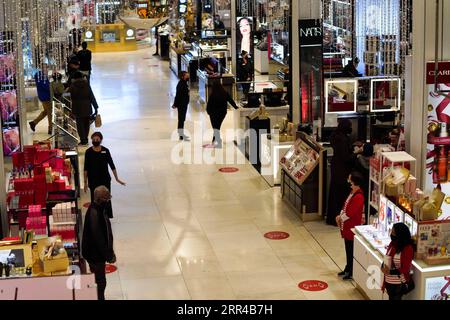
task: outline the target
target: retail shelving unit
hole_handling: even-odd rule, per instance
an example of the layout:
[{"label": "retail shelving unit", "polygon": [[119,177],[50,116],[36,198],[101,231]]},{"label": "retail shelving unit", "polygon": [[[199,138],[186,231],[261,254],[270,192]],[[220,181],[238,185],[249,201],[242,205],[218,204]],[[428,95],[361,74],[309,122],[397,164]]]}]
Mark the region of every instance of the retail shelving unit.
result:
[{"label": "retail shelving unit", "polygon": [[[81,211],[78,207],[78,198],[76,190],[66,190],[64,191],[60,191],[48,192],[47,196],[46,207],[48,234],[50,236],[58,235],[58,231],[53,230],[57,227],[64,227],[67,229],[72,229],[75,235],[75,239],[69,239],[72,241],[68,241],[63,238],[64,247],[71,258],[72,263],[79,265],[81,270],[86,270],[85,263],[81,256],[81,242],[83,226],[82,225],[82,216]],[[72,215],[75,215],[74,219],[69,219],[68,221],[58,222],[55,221],[52,216],[53,208],[59,204],[62,204],[67,203],[71,205],[71,211]]]},{"label": "retail shelving unit", "polygon": [[[370,168],[369,197],[367,205],[374,209],[378,212],[379,206],[380,195],[384,192],[384,188],[383,181],[385,177],[385,169],[389,167],[393,167],[401,165],[403,167],[408,167],[408,163],[411,170],[411,165],[414,165],[414,177],[416,174],[416,159],[407,153],[405,152],[382,152],[379,157],[373,157],[370,161]],[[369,217],[366,217],[366,221],[369,222]]]}]

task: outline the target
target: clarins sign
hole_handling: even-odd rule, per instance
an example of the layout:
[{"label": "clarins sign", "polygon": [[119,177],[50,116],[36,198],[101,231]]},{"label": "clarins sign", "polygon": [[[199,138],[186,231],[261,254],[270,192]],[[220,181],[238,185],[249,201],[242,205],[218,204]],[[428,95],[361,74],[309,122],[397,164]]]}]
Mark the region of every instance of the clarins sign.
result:
[{"label": "clarins sign", "polygon": [[304,20],[299,20],[299,33],[300,47],[311,46],[322,46],[323,42],[323,32],[322,23],[320,19],[308,19]]},{"label": "clarins sign", "polygon": [[[445,62],[440,62],[438,63],[437,78],[437,84],[445,84],[450,83],[450,61],[443,61]],[[435,62],[431,62],[427,63],[427,84],[434,84],[435,82],[436,71],[435,68]]]}]

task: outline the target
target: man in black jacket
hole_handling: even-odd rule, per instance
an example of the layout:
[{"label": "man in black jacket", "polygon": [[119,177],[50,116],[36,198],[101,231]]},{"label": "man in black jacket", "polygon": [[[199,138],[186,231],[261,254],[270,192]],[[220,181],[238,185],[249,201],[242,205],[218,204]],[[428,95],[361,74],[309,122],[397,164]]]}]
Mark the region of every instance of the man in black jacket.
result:
[{"label": "man in black jacket", "polygon": [[353,78],[355,77],[359,77],[362,75],[358,72],[357,68],[360,61],[358,57],[355,57],[355,58],[348,62],[348,63],[344,68],[342,73],[344,77],[349,77]]},{"label": "man in black jacket", "polygon": [[92,53],[91,51],[87,49],[88,45],[87,42],[83,42],[82,45],[82,50],[78,51],[77,56],[80,62],[80,66],[79,70],[84,74],[85,74],[89,82],[92,68]]},{"label": "man in black jacket", "polygon": [[188,141],[191,139],[185,135],[184,130],[184,125],[186,117],[188,107],[190,100],[190,93],[188,84],[189,76],[188,72],[183,71],[180,76],[180,80],[177,86],[176,91],[176,95],[174,103],[172,109],[178,109],[178,131],[180,140]]},{"label": "man in black jacket", "polygon": [[113,247],[113,238],[110,220],[108,216],[108,211],[111,207],[109,204],[111,197],[109,190],[104,186],[100,186],[94,190],[94,201],[90,206],[86,214],[83,232],[82,245],[82,254],[84,258],[88,262],[90,270],[94,273],[97,286],[98,300],[105,300],[106,278],[106,274],[105,270],[106,262],[111,263],[115,263],[116,259]]},{"label": "man in black jacket", "polygon": [[[90,120],[93,115],[97,115],[99,107],[92,90],[88,82],[82,73],[78,71],[73,76],[72,82],[68,90],[71,94],[72,112],[76,119],[78,134],[81,140],[80,145],[85,146],[88,144],[88,138],[90,127]],[[92,107],[94,108],[94,113],[92,108]]]}]

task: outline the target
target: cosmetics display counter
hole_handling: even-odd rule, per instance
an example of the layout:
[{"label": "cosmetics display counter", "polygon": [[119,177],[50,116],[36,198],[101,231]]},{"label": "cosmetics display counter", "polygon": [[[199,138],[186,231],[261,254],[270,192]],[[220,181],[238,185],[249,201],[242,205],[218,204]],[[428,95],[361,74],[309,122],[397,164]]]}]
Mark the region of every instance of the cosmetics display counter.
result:
[{"label": "cosmetics display counter", "polygon": [[[82,217],[78,205],[75,174],[72,164],[71,153],[58,149],[52,149],[49,142],[24,147],[24,151],[14,153],[12,157],[13,171],[7,175],[7,204],[9,228],[9,237],[0,241],[0,300],[12,300],[31,299],[33,294],[40,292],[39,299],[81,299],[96,300],[96,292],[94,275],[86,274],[86,266],[80,252],[80,242],[82,234]],[[42,286],[52,289],[41,293]],[[77,276],[73,276],[74,271]]]},{"label": "cosmetics display counter", "polygon": [[395,223],[405,223],[409,228],[415,243],[415,259],[412,265],[413,277],[416,288],[405,298],[413,300],[436,300],[447,299],[450,291],[450,221],[439,215],[445,196],[439,189],[435,189],[431,195],[427,196],[421,190],[416,188],[416,178],[409,173],[415,162],[414,158],[404,152],[383,152],[379,150],[371,161],[370,176],[371,190],[370,194],[369,205],[377,210],[377,215],[370,225],[355,227],[354,262],[354,279],[361,291],[371,299],[375,300],[388,299],[380,290],[383,278],[380,268],[386,254],[386,249],[390,242],[390,234]]},{"label": "cosmetics display counter", "polygon": [[[383,279],[383,275],[380,270],[386,251],[386,247],[390,241],[389,234],[380,231],[371,225],[355,227],[354,258],[354,266],[353,277],[357,285],[359,290],[372,300],[388,300],[388,296],[381,291]],[[408,300],[447,300],[450,293],[450,264],[437,266],[427,265],[424,261],[415,259],[412,265],[413,278],[415,283],[415,289],[404,298]]]},{"label": "cosmetics display counter", "polygon": [[[240,103],[238,109],[233,109],[234,129],[236,133],[235,140],[236,145],[243,145],[245,138],[246,118],[259,111],[260,107],[247,108],[245,105]],[[289,105],[277,107],[264,107],[264,111],[268,113],[272,126],[283,122],[289,112]]]}]

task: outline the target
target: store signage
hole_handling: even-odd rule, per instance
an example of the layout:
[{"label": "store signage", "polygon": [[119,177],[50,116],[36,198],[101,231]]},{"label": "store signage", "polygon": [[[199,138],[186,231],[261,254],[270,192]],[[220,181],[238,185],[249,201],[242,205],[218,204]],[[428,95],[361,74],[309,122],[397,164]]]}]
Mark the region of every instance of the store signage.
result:
[{"label": "store signage", "polygon": [[304,20],[299,20],[299,29],[300,47],[309,46],[323,46],[323,30],[322,23],[320,19],[306,19]]},{"label": "store signage", "polygon": [[303,290],[306,291],[316,292],[325,290],[328,288],[328,284],[325,282],[317,280],[308,280],[300,283],[299,283],[298,287]]},{"label": "store signage", "polygon": [[[445,61],[443,62],[439,62],[438,65],[437,76],[438,74],[437,80],[437,84],[450,83],[450,61]],[[435,82],[435,78],[436,72],[435,68],[436,66],[434,62],[431,62],[427,63],[427,84],[434,84]]]},{"label": "store signage", "polygon": [[285,232],[279,231],[272,231],[274,232],[269,232],[264,235],[265,238],[272,240],[282,240],[286,239],[290,237],[290,234]]},{"label": "store signage", "polygon": [[219,172],[224,173],[235,173],[239,171],[239,169],[238,168],[230,167],[225,167],[220,169],[219,168]]},{"label": "store signage", "polygon": [[114,265],[110,264],[106,264],[105,269],[106,274],[108,274],[116,272],[118,268]]}]

